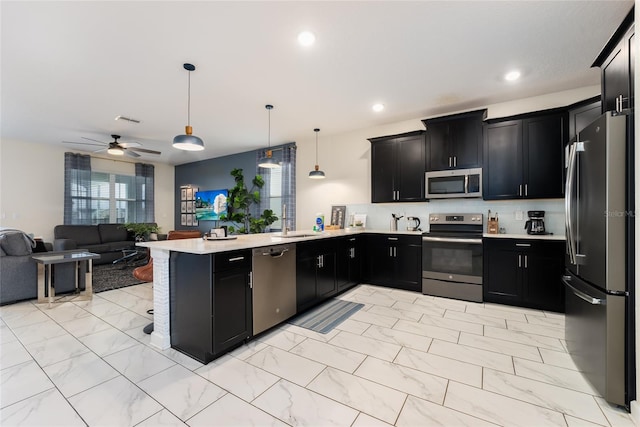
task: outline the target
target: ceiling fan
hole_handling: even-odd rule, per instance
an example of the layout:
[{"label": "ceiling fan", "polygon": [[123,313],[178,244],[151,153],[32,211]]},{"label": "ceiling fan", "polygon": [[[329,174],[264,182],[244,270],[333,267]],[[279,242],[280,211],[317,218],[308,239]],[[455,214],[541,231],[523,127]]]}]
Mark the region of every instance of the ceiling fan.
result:
[{"label": "ceiling fan", "polygon": [[138,142],[117,142],[122,136],[113,134],[111,136],[114,140],[111,142],[105,142],[85,137],[80,138],[96,143],[86,142],[79,142],[63,141],[63,143],[90,146],[103,147],[93,152],[98,152],[107,151],[107,153],[114,155],[126,155],[132,157],[141,157],[137,152],[159,155],[161,154],[161,152],[144,148],[140,148],[141,144]]}]

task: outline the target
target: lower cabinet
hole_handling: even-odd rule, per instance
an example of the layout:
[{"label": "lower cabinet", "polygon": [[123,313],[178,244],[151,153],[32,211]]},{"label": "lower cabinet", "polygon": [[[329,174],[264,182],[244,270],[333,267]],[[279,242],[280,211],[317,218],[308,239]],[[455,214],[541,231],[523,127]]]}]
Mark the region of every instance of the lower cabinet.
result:
[{"label": "lower cabinet", "polygon": [[172,252],[170,259],[170,312],[171,346],[205,364],[251,337],[252,333],[252,301],[250,284],[251,262],[251,252],[246,250],[204,255]]},{"label": "lower cabinet", "polygon": [[366,277],[367,281],[373,284],[415,291],[421,291],[421,279],[422,245],[421,236],[394,235],[366,235],[367,256],[367,272]]},{"label": "lower cabinet", "polygon": [[350,288],[360,283],[362,275],[363,248],[362,243],[362,236],[350,236],[346,237],[338,238],[337,248],[336,265],[337,291],[341,292]]},{"label": "lower cabinet", "polygon": [[561,241],[552,241],[529,239],[518,239],[484,238],[483,243],[484,260],[483,279],[483,298],[485,302],[493,302],[563,312],[564,308],[564,289],[561,282],[564,265],[565,242]]},{"label": "lower cabinet", "polygon": [[327,239],[325,240],[297,243],[296,250],[296,290],[297,312],[299,313],[336,294],[337,292],[336,269],[336,239]]}]

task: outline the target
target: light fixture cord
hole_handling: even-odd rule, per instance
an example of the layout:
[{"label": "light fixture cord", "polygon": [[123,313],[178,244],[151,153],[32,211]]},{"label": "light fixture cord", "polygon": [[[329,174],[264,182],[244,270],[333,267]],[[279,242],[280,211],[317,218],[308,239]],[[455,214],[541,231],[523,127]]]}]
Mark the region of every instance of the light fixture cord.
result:
[{"label": "light fixture cord", "polygon": [[191,71],[188,71],[188,126],[190,126],[190,77]]},{"label": "light fixture cord", "polygon": [[316,132],[316,160],[315,164],[318,165],[318,132]]},{"label": "light fixture cord", "polygon": [[268,109],[268,147],[270,150],[270,119],[271,109]]}]

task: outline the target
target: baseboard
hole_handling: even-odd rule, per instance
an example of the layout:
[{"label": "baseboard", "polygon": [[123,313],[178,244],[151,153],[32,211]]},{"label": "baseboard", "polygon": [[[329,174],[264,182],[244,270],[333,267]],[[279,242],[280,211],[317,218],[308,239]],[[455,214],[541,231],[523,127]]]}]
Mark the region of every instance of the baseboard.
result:
[{"label": "baseboard", "polygon": [[630,402],[631,416],[634,422],[634,424],[640,426],[640,402],[637,400],[635,400]]}]

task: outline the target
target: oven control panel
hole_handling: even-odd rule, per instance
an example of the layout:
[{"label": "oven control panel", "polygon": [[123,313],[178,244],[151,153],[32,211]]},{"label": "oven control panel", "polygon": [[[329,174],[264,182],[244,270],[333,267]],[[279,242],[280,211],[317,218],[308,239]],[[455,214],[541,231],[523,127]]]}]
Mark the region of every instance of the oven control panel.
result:
[{"label": "oven control panel", "polygon": [[452,213],[450,214],[440,213],[429,214],[429,223],[432,224],[483,224],[483,214],[466,214]]}]

